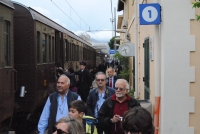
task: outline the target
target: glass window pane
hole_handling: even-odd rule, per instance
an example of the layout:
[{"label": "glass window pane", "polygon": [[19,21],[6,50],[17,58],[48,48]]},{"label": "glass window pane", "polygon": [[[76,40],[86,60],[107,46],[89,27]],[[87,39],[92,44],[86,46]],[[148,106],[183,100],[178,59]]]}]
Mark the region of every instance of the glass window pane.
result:
[{"label": "glass window pane", "polygon": [[41,32],[37,31],[37,63],[40,63],[40,33]]},{"label": "glass window pane", "polygon": [[64,54],[64,59],[66,62],[67,58],[67,54],[66,56],[67,52],[66,49],[67,51],[67,41],[65,39],[64,44],[64,51],[65,49]]},{"label": "glass window pane", "polygon": [[56,38],[52,37],[52,61],[55,62],[55,39]]},{"label": "glass window pane", "polygon": [[5,47],[4,45],[5,52],[4,54],[5,60],[5,66],[11,66],[11,49],[10,34],[10,22],[9,21],[5,21],[5,31],[4,29],[5,33],[5,37],[4,35],[5,41],[5,45],[4,43]]},{"label": "glass window pane", "polygon": [[47,63],[47,59],[46,61],[47,57],[47,42],[46,44],[47,39],[47,35],[45,34],[43,34],[42,46],[43,58],[43,63]]},{"label": "glass window pane", "polygon": [[49,61],[51,64],[52,60],[52,47],[51,40],[51,36],[49,34]]}]

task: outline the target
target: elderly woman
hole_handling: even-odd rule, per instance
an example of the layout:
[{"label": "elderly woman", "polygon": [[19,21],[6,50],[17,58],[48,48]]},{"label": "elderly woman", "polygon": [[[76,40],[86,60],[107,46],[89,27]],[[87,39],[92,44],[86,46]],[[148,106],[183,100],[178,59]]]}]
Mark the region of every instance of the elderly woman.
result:
[{"label": "elderly woman", "polygon": [[71,117],[64,117],[60,119],[53,128],[53,134],[84,134],[84,130],[83,126],[80,122],[75,119]]},{"label": "elderly woman", "polygon": [[128,110],[124,115],[122,123],[122,126],[126,134],[154,134],[154,126],[152,120],[152,118],[150,112],[149,112],[145,109],[139,106],[137,106],[132,109]]}]

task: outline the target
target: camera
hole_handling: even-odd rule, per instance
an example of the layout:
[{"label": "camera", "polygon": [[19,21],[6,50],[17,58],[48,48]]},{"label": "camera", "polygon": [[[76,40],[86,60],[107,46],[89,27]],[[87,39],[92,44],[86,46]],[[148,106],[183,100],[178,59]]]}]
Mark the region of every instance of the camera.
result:
[{"label": "camera", "polygon": [[123,117],[119,117],[120,119],[121,122],[123,119]]}]

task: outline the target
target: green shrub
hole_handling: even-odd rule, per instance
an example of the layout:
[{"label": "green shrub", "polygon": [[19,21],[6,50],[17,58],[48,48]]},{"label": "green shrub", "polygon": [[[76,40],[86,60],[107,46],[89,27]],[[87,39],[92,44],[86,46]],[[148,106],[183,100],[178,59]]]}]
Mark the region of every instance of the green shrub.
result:
[{"label": "green shrub", "polygon": [[128,81],[129,81],[129,77],[130,73],[129,70],[127,70],[123,69],[120,73],[119,76],[120,78],[125,79]]},{"label": "green shrub", "polygon": [[133,88],[129,91],[128,95],[134,98],[134,89]]}]

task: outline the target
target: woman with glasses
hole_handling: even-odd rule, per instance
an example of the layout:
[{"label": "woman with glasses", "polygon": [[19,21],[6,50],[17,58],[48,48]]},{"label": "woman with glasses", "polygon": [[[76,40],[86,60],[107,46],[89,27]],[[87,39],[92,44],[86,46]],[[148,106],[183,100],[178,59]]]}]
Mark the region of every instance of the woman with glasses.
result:
[{"label": "woman with glasses", "polygon": [[154,134],[154,124],[153,126],[152,118],[150,112],[149,112],[145,109],[141,107],[139,107],[137,106],[132,109],[128,110],[124,115],[122,123],[122,126],[126,134]]},{"label": "woman with glasses", "polygon": [[80,122],[75,119],[71,117],[64,117],[60,119],[53,128],[53,134],[84,134],[84,130],[83,126]]}]

